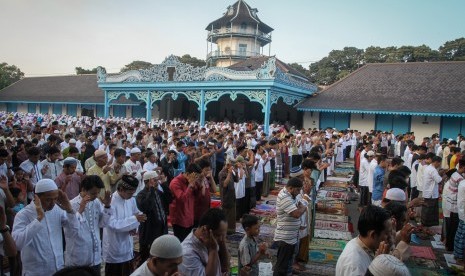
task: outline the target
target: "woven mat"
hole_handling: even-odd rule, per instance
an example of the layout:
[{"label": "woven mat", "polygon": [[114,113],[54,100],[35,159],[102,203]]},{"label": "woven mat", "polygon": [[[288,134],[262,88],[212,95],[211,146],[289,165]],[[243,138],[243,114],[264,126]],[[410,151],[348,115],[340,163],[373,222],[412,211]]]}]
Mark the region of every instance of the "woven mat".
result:
[{"label": "woven mat", "polygon": [[319,238],[335,240],[346,240],[348,241],[352,239],[352,234],[349,232],[338,231],[326,230],[318,229],[314,229],[314,237]]},{"label": "woven mat", "polygon": [[310,249],[309,252],[309,262],[311,263],[315,262],[320,263],[332,264],[336,264],[338,259],[342,252],[342,251],[331,250],[321,249]]},{"label": "woven mat", "polygon": [[339,222],[331,221],[319,220],[315,220],[315,229],[327,230],[340,231],[349,231],[349,226],[347,222]]},{"label": "woven mat", "polygon": [[348,196],[348,192],[346,191],[334,191],[320,190],[319,192],[318,190],[317,198],[322,199],[328,199],[343,200],[347,200]]},{"label": "woven mat", "polygon": [[436,257],[431,247],[423,246],[415,246],[411,245],[410,248],[412,257],[423,258],[432,260],[436,260]]},{"label": "woven mat", "polygon": [[347,243],[347,241],[343,240],[333,240],[325,239],[313,238],[309,245],[309,249],[324,249],[331,250],[342,251]]},{"label": "woven mat", "polygon": [[316,213],[315,219],[318,220],[334,221],[341,222],[348,222],[350,217],[342,215],[337,215],[320,213]]},{"label": "woven mat", "polygon": [[304,275],[306,276],[309,275],[335,275],[335,265],[333,264],[315,263],[305,264],[306,270],[298,275]]}]

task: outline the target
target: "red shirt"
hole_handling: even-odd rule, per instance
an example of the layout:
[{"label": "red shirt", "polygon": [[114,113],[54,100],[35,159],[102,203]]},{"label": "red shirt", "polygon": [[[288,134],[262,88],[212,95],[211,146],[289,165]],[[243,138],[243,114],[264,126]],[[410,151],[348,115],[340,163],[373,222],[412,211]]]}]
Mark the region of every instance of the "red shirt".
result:
[{"label": "red shirt", "polygon": [[170,214],[169,214],[172,224],[187,228],[194,226],[194,207],[195,197],[193,189],[188,188],[188,180],[182,173],[171,180],[170,185],[170,189],[173,196],[173,200],[169,207]]},{"label": "red shirt", "polygon": [[354,159],[355,170],[358,171],[360,170],[360,152],[361,154],[360,150],[356,150],[355,154]]},{"label": "red shirt", "polygon": [[210,209],[211,200],[210,185],[209,181],[205,177],[202,182],[202,184],[205,188],[204,194],[202,194],[202,190],[200,188],[195,194],[195,208],[194,212],[196,221],[200,220],[201,216],[207,211]]}]

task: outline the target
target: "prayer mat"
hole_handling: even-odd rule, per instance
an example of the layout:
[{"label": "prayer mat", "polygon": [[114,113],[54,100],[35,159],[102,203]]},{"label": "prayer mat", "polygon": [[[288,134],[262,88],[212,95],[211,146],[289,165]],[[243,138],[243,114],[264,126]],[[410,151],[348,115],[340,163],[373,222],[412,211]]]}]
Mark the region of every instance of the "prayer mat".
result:
[{"label": "prayer mat", "polygon": [[325,182],[323,187],[336,187],[347,188],[347,182],[333,181],[327,181]]},{"label": "prayer mat", "polygon": [[314,229],[314,237],[319,238],[337,240],[346,240],[348,241],[352,239],[352,234],[349,232],[336,231],[328,230]]},{"label": "prayer mat", "polygon": [[444,254],[445,260],[446,258],[447,265],[451,268],[456,268],[462,270],[463,270],[463,265],[458,265],[456,260],[455,259],[453,254]]},{"label": "prayer mat", "polygon": [[[441,267],[440,266],[437,261],[433,260],[426,259],[420,258],[410,257],[405,263],[407,267],[418,267],[427,269],[432,270],[437,270]],[[454,256],[452,255],[451,255],[452,257]]]},{"label": "prayer mat", "polygon": [[320,198],[327,199],[331,199],[342,200],[346,201],[348,197],[348,193],[345,191],[346,192],[332,191],[320,190],[318,193],[317,198],[322,199]]},{"label": "prayer mat", "polygon": [[349,226],[347,222],[336,222],[332,221],[316,220],[315,223],[315,229],[327,230],[340,231],[349,231]]},{"label": "prayer mat", "polygon": [[327,191],[344,192],[348,192],[348,188],[346,187],[329,186],[325,186],[321,188],[320,188],[319,192],[322,191]]},{"label": "prayer mat", "polygon": [[341,240],[317,239],[318,238],[316,238],[310,242],[309,249],[324,249],[331,250],[342,251],[347,243],[347,241]]},{"label": "prayer mat", "polygon": [[325,263],[330,264],[336,264],[338,259],[342,252],[343,251],[337,251],[321,249],[312,249],[310,250],[309,251],[309,262]]},{"label": "prayer mat", "polygon": [[320,213],[316,213],[316,215],[315,219],[318,220],[332,221],[343,222],[347,222],[349,221],[349,217],[348,216],[338,215],[326,214]]},{"label": "prayer mat", "polygon": [[423,246],[417,246],[411,245],[410,248],[411,252],[411,256],[414,257],[428,259],[432,260],[436,260],[436,257],[431,247]]},{"label": "prayer mat", "polygon": [[298,274],[301,275],[335,275],[335,264],[314,263],[311,263],[305,265],[306,269],[304,272]]}]

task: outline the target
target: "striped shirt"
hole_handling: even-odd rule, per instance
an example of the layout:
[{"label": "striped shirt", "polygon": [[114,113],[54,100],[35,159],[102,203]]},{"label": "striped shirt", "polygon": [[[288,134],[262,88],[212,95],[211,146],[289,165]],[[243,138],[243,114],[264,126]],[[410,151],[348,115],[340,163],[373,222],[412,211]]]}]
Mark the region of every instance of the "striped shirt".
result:
[{"label": "striped shirt", "polygon": [[300,219],[292,217],[290,213],[297,209],[297,202],[287,190],[288,189],[284,188],[279,192],[277,199],[276,207],[277,215],[277,225],[274,237],[274,241],[282,241],[292,245],[297,243],[300,225]]}]

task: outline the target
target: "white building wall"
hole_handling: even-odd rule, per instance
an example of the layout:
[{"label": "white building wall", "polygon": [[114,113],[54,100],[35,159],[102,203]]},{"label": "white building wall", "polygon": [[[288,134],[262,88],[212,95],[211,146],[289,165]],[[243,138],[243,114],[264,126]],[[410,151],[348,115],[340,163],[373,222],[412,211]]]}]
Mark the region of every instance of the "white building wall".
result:
[{"label": "white building wall", "polygon": [[319,128],[319,112],[303,112],[303,128],[307,129],[310,128]]},{"label": "white building wall", "polygon": [[359,132],[364,133],[374,129],[375,127],[375,115],[373,114],[363,114],[363,118],[362,119],[362,114],[356,113],[352,113],[350,117],[350,129],[354,130],[358,130]]},{"label": "white building wall", "polygon": [[17,111],[21,113],[27,113],[28,106],[26,105],[28,104],[22,103],[21,103],[17,105]]},{"label": "white building wall", "polygon": [[441,117],[425,116],[412,116],[411,119],[411,131],[414,132],[415,138],[415,143],[417,144],[421,144],[423,140],[423,137],[431,137],[432,134],[436,133],[440,133],[440,131]]}]

